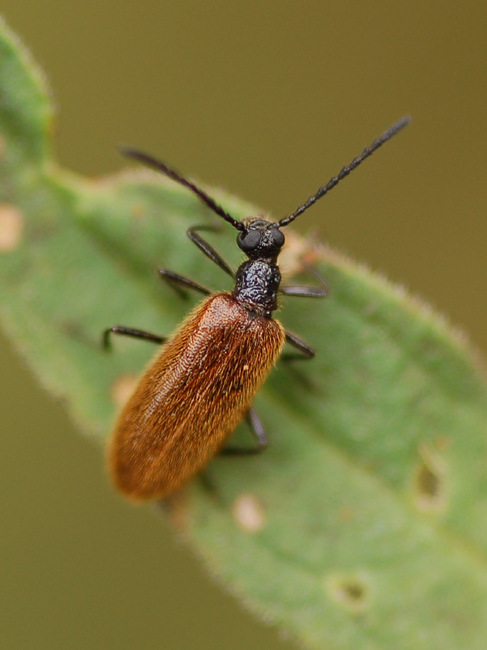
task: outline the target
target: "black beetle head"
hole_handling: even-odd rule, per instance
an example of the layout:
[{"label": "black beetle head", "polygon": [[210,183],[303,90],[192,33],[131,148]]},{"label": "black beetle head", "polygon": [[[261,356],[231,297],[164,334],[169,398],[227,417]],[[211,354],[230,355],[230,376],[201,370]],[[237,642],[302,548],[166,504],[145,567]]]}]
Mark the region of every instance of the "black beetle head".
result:
[{"label": "black beetle head", "polygon": [[285,237],[279,228],[278,224],[267,221],[260,217],[254,217],[243,220],[244,229],[238,233],[237,242],[239,247],[250,259],[265,258],[277,258],[285,241]]}]

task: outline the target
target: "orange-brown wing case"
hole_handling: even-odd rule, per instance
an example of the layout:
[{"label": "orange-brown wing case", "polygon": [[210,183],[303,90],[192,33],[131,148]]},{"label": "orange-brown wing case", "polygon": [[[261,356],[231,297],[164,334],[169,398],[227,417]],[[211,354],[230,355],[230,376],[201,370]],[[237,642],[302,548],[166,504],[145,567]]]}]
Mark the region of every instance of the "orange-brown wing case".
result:
[{"label": "orange-brown wing case", "polygon": [[190,314],[164,347],[163,351],[143,377],[133,395],[121,413],[109,449],[109,463],[112,476],[118,488],[127,496],[136,500],[158,499],[179,488],[207,464],[210,458],[219,450],[245,414],[253,397],[279,356],[285,341],[284,330],[278,321],[247,312],[230,294],[223,293],[209,296]]}]

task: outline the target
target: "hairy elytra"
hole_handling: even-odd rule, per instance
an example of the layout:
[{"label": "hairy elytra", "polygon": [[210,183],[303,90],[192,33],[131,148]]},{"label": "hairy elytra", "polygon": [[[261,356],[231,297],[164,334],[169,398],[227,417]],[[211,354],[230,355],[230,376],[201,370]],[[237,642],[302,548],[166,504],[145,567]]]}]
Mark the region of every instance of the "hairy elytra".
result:
[{"label": "hairy elytra", "polygon": [[[166,269],[160,269],[161,277],[179,292],[193,290],[208,296],[186,318],[177,330],[168,338],[124,326],[114,326],[104,331],[103,345],[109,349],[112,333],[144,339],[163,345],[162,351],[143,376],[130,399],[119,415],[108,449],[109,471],[117,488],[128,498],[137,501],[161,499],[182,487],[219,452],[246,454],[262,450],[267,444],[264,428],[250,403],[279,357],[286,342],[295,347],[301,359],[312,358],[315,351],[294,334],[286,331],[271,315],[278,307],[278,295],[319,298],[327,294],[326,284],[316,272],[309,268],[321,286],[282,286],[277,260],[285,240],[281,228],[291,223],[382,145],[411,121],[406,116],[391,127],[293,213],[275,223],[259,216],[236,220],[202,190],[160,161],[142,152],[127,148],[122,150],[124,154],[159,171],[189,189],[213,211],[238,230],[237,245],[247,257],[235,273],[198,231],[211,229],[201,225],[190,229],[188,235],[201,251],[235,280],[233,293],[214,293],[197,283]],[[244,417],[257,440],[257,446],[241,449],[225,448],[225,442]]]}]

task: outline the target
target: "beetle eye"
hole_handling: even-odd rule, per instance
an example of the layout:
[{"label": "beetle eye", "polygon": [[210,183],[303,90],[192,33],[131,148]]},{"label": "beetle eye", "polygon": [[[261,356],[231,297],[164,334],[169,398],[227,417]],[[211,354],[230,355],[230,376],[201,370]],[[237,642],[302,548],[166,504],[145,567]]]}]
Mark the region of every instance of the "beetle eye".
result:
[{"label": "beetle eye", "polygon": [[237,243],[241,250],[245,252],[253,251],[259,245],[261,238],[261,233],[257,230],[247,230],[249,231],[244,231],[238,234]]},{"label": "beetle eye", "polygon": [[278,229],[276,228],[273,233],[273,241],[274,245],[280,249],[284,244],[285,242],[285,237],[283,233]]}]

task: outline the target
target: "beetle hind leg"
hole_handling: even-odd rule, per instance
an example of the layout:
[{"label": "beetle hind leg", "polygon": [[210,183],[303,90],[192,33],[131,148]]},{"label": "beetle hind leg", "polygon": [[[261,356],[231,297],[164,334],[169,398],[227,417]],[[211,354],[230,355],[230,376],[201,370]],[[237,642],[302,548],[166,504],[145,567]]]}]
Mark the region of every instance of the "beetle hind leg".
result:
[{"label": "beetle hind leg", "polygon": [[221,455],[234,456],[239,456],[254,455],[260,453],[266,449],[268,445],[268,441],[264,427],[254,408],[250,407],[245,416],[245,420],[253,436],[256,441],[256,445],[249,447],[225,447],[220,452]]}]

